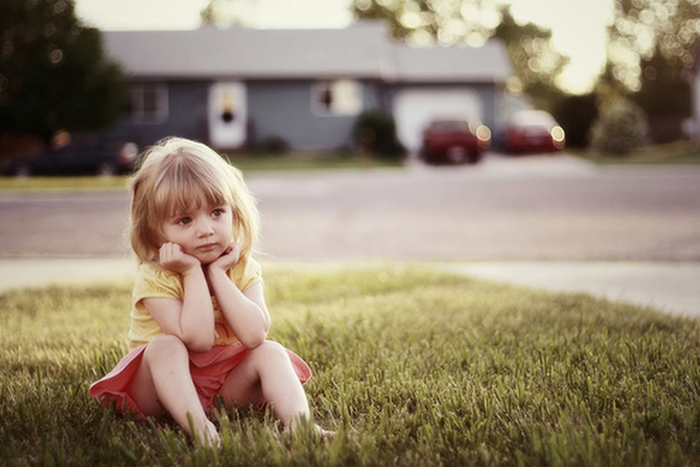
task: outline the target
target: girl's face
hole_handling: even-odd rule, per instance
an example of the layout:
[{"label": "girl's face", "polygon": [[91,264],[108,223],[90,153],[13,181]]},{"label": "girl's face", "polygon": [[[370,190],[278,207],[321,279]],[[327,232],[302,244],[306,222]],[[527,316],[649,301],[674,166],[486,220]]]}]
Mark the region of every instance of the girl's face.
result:
[{"label": "girl's face", "polygon": [[162,231],[165,237],[165,241],[179,244],[185,253],[195,257],[203,264],[209,264],[221,256],[231,243],[233,234],[232,209],[228,204],[212,206],[202,199],[199,203],[190,208],[185,212],[178,212],[165,219],[162,226]]}]

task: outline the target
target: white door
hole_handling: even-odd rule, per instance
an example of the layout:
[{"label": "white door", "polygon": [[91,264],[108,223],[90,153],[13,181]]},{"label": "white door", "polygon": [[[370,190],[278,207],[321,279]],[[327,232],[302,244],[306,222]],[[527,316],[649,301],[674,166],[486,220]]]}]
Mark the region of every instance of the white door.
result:
[{"label": "white door", "polygon": [[208,107],[209,138],[212,145],[217,148],[238,148],[246,143],[247,112],[246,91],[244,83],[238,82],[220,82],[212,85],[209,90]]},{"label": "white door", "polygon": [[423,129],[432,119],[441,117],[464,118],[471,120],[482,120],[482,105],[478,94],[474,91],[464,88],[422,88],[420,89],[405,89],[396,94],[393,105],[393,113],[397,129],[397,136],[407,149],[411,151],[416,151],[420,149]]}]

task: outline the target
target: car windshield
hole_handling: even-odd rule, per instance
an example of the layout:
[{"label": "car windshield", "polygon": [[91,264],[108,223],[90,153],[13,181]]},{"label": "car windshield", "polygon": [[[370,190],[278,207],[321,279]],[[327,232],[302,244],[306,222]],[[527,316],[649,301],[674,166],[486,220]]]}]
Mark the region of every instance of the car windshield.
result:
[{"label": "car windshield", "polygon": [[551,115],[547,113],[538,111],[524,111],[513,116],[511,123],[518,126],[529,127],[541,127],[548,128],[554,126],[556,123]]},{"label": "car windshield", "polygon": [[430,125],[430,129],[434,131],[448,132],[449,131],[469,131],[469,126],[466,121],[454,120],[446,121],[435,121]]}]

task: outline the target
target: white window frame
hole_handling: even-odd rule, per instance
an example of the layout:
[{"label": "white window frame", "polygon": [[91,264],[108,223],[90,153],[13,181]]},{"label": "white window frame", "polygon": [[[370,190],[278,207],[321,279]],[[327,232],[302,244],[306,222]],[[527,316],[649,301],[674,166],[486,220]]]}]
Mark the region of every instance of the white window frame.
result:
[{"label": "white window frame", "polygon": [[[312,87],[312,110],[315,115],[324,116],[354,116],[360,114],[364,108],[363,95],[363,87],[361,81],[350,79],[340,79],[336,80],[325,80],[316,82]],[[330,92],[330,104],[325,104],[322,102],[323,96]]]}]

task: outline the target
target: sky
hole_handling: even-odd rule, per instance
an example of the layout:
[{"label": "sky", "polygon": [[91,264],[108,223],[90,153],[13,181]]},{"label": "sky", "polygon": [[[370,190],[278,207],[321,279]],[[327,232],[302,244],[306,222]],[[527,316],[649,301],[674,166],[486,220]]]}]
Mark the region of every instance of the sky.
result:
[{"label": "sky", "polygon": [[[551,29],[555,48],[571,59],[562,77],[562,83],[573,92],[582,93],[590,90],[605,61],[605,46],[607,39],[607,27],[612,20],[612,0],[511,0],[513,14],[517,20],[536,23]],[[85,22],[102,30],[157,30],[194,29],[200,25],[200,12],[209,0],[75,0],[77,16]],[[352,20],[349,7],[353,0],[247,0],[250,6],[249,17],[254,26],[262,28],[330,28],[347,26]]]}]

